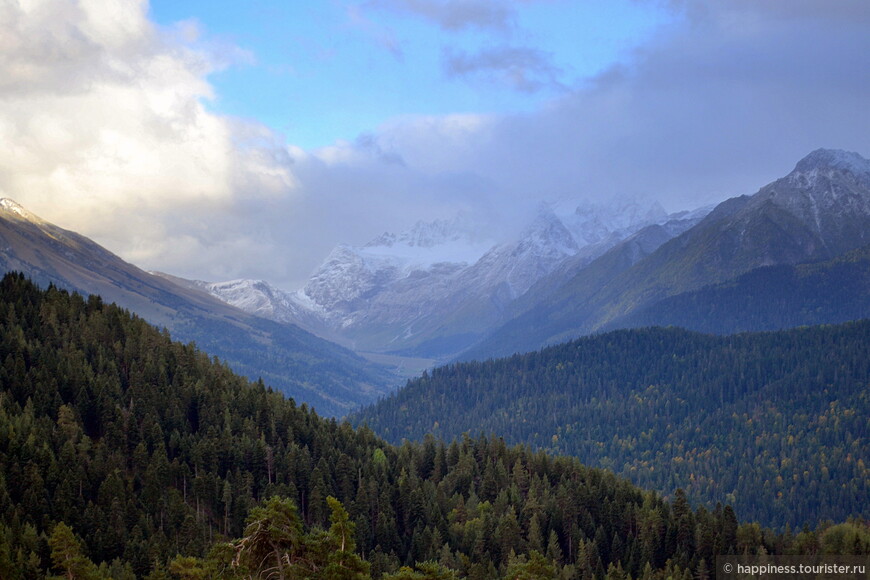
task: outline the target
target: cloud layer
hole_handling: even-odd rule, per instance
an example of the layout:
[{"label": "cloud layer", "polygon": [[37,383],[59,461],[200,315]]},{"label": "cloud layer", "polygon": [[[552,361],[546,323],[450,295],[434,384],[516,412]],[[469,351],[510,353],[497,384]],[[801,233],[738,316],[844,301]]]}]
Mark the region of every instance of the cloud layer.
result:
[{"label": "cloud layer", "polygon": [[[799,158],[817,147],[845,148],[870,156],[870,70],[865,63],[870,50],[870,14],[864,1],[674,0],[679,18],[622,65],[561,94],[537,112],[502,116],[466,114],[396,118],[353,141],[314,151],[300,150],[264,126],[211,113],[209,75],[239,57],[232,47],[210,48],[191,25],[165,31],[149,22],[147,3],[129,0],[0,1],[0,191],[46,219],[88,235],[140,266],[208,280],[248,277],[264,278],[291,288],[298,285],[338,242],[360,243],[384,231],[407,228],[417,220],[448,216],[460,210],[486,217],[497,229],[518,220],[541,200],[568,197],[599,199],[630,195],[657,198],[673,211],[748,193],[790,170]],[[445,30],[476,28],[498,31],[511,24],[510,4],[484,1],[374,0],[380,8],[424,19]],[[557,78],[546,55],[498,50],[488,54],[448,53],[444,66],[458,77],[515,72],[500,79],[526,91]]]},{"label": "cloud layer", "polygon": [[512,25],[515,13],[511,1],[487,0],[371,0],[367,5],[372,8],[416,16],[432,22],[444,30],[453,31],[474,28],[485,30],[505,31]]}]

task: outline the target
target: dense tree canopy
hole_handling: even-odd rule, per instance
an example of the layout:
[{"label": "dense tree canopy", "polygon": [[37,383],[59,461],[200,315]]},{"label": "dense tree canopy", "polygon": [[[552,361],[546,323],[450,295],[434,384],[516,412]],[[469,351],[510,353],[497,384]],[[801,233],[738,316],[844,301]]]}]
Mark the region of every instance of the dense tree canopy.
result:
[{"label": "dense tree canopy", "polygon": [[180,344],[119,308],[53,288],[42,291],[17,274],[0,281],[0,577],[12,580],[56,575],[67,578],[458,578],[543,577],[586,578],[608,574],[689,577],[718,553],[870,551],[870,534],[858,520],[791,534],[775,534],[754,524],[740,524],[730,506],[694,509],[681,491],[671,503],[604,470],[584,467],[578,460],[507,445],[500,437],[464,437],[447,444],[426,437],[422,442],[388,445],[368,429],[324,419],[259,383],[249,383],[191,345]]},{"label": "dense tree canopy", "polygon": [[809,327],[787,331],[721,336],[704,335],[675,328],[652,328],[611,332],[504,359],[454,364],[436,369],[353,418],[391,441],[419,440],[429,431],[448,440],[466,431],[496,433],[511,442],[575,456],[586,464],[610,469],[640,485],[668,495],[683,487],[691,499],[712,509],[719,500],[732,504],[742,516],[771,526],[800,528],[823,519],[841,520],[851,516],[870,517],[870,385],[870,320],[839,325]]}]

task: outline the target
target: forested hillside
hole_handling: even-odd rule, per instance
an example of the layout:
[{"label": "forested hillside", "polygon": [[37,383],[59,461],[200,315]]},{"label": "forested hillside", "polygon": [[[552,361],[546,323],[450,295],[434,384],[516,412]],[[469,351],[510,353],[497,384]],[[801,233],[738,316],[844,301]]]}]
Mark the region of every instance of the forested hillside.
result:
[{"label": "forested hillside", "polygon": [[578,460],[507,446],[501,438],[463,438],[446,445],[429,438],[418,444],[388,445],[368,430],[321,418],[261,384],[250,384],[190,345],[181,345],[122,309],[53,288],[43,291],[14,273],[0,283],[0,577],[10,580],[43,577],[51,571],[72,578],[264,578],[268,568],[289,578],[499,578],[505,576],[583,578],[602,575],[686,578],[709,569],[716,553],[870,552],[870,532],[859,522],[826,525],[795,535],[775,535],[754,524],[739,524],[731,507],[693,510],[682,491],[670,503],[603,470],[586,468]]},{"label": "forested hillside", "polygon": [[668,494],[682,486],[691,499],[712,507],[718,501],[729,501],[741,516],[778,527],[790,524],[795,530],[823,519],[842,520],[850,515],[870,517],[870,472],[866,463],[870,450],[870,320],[835,326],[811,327],[788,331],[715,337],[672,328],[615,331],[504,359],[465,363],[438,368],[355,417],[391,441],[418,440],[428,431],[448,440],[465,432],[497,433],[511,442],[575,456],[586,464],[608,468],[642,486]]},{"label": "forested hillside", "polygon": [[703,332],[722,334],[750,331],[776,330],[805,325],[838,323],[870,317],[870,246],[865,246],[833,260],[807,264],[769,266],[753,270],[726,283],[708,286],[697,291],[677,295],[663,300],[616,321],[607,327],[614,328],[654,326],[677,326]]},{"label": "forested hillside", "polygon": [[32,214],[8,198],[0,198],[0,273],[23,272],[32,280],[46,287],[50,284],[86,295],[94,294],[121,305],[154,324],[171,329],[175,337],[195,342],[202,348],[228,362],[236,372],[255,380],[260,376],[274,387],[314,406],[321,415],[342,416],[361,404],[375,400],[378,394],[389,392],[396,379],[386,369],[370,363],[348,350],[313,335],[294,325],[282,324],[247,314],[200,291],[179,285],[166,278],[145,272],[82,235],[56,226]]}]

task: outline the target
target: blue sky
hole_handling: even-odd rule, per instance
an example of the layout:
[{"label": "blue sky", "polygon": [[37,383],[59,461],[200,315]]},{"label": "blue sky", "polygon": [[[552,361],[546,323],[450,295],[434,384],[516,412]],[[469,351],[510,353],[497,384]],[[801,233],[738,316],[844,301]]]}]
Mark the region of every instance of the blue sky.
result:
[{"label": "blue sky", "polygon": [[253,118],[281,133],[291,142],[307,149],[328,145],[339,139],[351,140],[390,119],[402,115],[440,115],[454,113],[509,113],[533,111],[555,97],[576,88],[616,63],[630,61],[633,50],[679,15],[658,4],[619,0],[604,2],[558,0],[527,2],[465,0],[449,2],[288,2],[258,0],[254,2],[152,0],[150,14],[155,22],[169,28],[184,23],[200,30],[200,41],[226,52],[227,68],[209,76],[217,97],[207,105],[215,112]]},{"label": "blue sky", "polygon": [[610,204],[615,199],[657,200],[669,211],[691,209],[750,193],[788,173],[801,158],[819,147],[846,149],[870,158],[870,3],[865,0],[353,0],[224,2],[149,0],[0,0],[0,192],[43,218],[87,236],[140,267],[200,280],[265,279],[287,289],[299,288],[338,243],[363,244],[386,231],[402,232],[420,221],[471,215],[486,236],[503,240],[548,201]]}]

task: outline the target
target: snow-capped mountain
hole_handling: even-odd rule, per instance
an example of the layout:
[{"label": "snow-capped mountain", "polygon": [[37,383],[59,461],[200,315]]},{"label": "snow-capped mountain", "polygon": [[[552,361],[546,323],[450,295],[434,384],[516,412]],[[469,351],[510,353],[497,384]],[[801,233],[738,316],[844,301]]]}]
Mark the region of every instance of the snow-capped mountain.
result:
[{"label": "snow-capped mountain", "polygon": [[385,288],[408,279],[415,279],[424,275],[442,278],[477,261],[492,246],[492,241],[478,240],[469,222],[461,219],[451,221],[419,222],[410,230],[400,234],[384,233],[360,248],[342,244],[335,248],[297,296],[298,302],[321,310],[326,317],[345,327],[351,322],[346,317],[366,307],[367,303]]},{"label": "snow-capped mountain", "polygon": [[665,210],[657,202],[650,205],[641,204],[633,200],[624,199],[613,201],[607,204],[586,201],[578,205],[570,214],[559,217],[570,230],[580,246],[599,244],[615,237],[622,239],[648,225],[664,223],[670,218]]},{"label": "snow-capped mountain", "polygon": [[814,248],[809,251],[812,257],[832,257],[855,247],[856,240],[870,242],[870,194],[870,161],[853,152],[820,149],[811,153],[799,162],[790,174],[762,189],[752,200],[746,211],[770,204],[795,217],[805,230],[812,234]]},{"label": "snow-capped mountain", "polygon": [[290,321],[362,351],[397,352],[438,357],[455,353],[470,345],[503,320],[508,305],[570,258],[581,255],[592,259],[647,225],[667,222],[668,216],[658,204],[646,205],[633,201],[623,201],[609,205],[585,203],[563,209],[554,205],[542,205],[523,230],[513,239],[497,243],[483,236],[468,217],[419,223],[405,233],[384,233],[363,246],[338,245],[299,292],[283,292],[261,281],[240,281],[206,284],[206,291],[245,310],[284,322]]},{"label": "snow-capped mountain", "polygon": [[[717,206],[706,217],[679,235],[656,239],[646,249],[632,243],[632,237],[583,269],[568,269],[568,275],[547,277],[511,307],[515,316],[462,356],[485,358],[530,350],[585,334],[635,323],[686,324],[691,316],[665,318],[664,313],[677,311],[680,304],[704,317],[699,329],[735,330],[734,321],[740,319],[745,329],[760,329],[759,320],[783,321],[787,318],[767,315],[762,304],[770,308],[785,296],[795,296],[799,265],[819,264],[815,273],[805,269],[803,277],[815,276],[813,289],[825,288],[829,298],[856,276],[854,263],[864,254],[856,253],[839,265],[831,261],[870,246],[870,160],[849,152],[820,149],[804,157],[789,174],[761,188],[757,193],[728,199]],[[818,312],[842,312],[822,301],[795,300],[781,307],[794,309],[793,321],[811,323],[820,321],[808,315]],[[716,296],[722,297],[722,303],[696,303]],[[839,272],[827,278],[815,275],[822,271]],[[862,304],[853,302],[852,312],[861,312]],[[769,282],[762,287],[752,285],[760,279]],[[662,233],[654,228],[640,233]],[[751,320],[743,315],[752,312],[756,318]],[[852,270],[848,275],[837,269]]]},{"label": "snow-capped mountain", "polygon": [[240,279],[231,281],[212,283],[199,282],[196,284],[211,294],[249,313],[266,318],[285,323],[298,323],[310,318],[309,324],[317,321],[316,317],[312,318],[311,313],[318,310],[316,303],[299,304],[304,295],[297,292],[289,292],[276,287],[263,280]]}]

